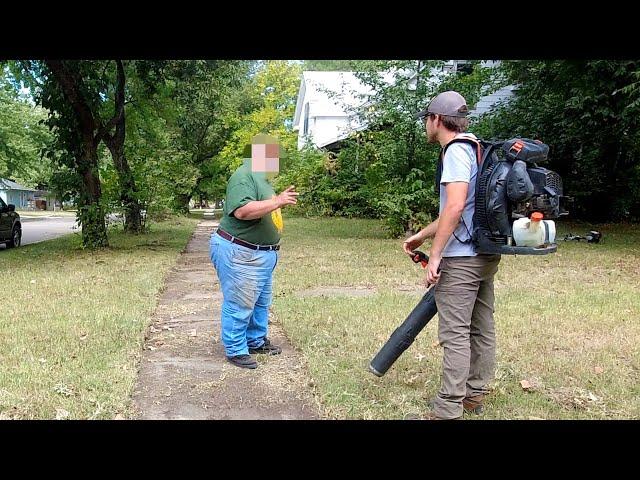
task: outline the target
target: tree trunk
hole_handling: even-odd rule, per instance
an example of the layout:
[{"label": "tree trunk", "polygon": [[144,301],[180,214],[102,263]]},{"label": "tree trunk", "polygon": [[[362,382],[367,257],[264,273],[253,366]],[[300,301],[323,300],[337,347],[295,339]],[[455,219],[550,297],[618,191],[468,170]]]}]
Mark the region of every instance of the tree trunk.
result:
[{"label": "tree trunk", "polygon": [[189,203],[191,199],[191,194],[180,194],[175,196],[175,206],[177,211],[184,214],[188,215],[190,213],[189,208]]},{"label": "tree trunk", "polygon": [[77,171],[81,176],[83,187],[78,203],[78,218],[82,226],[83,247],[99,248],[108,246],[108,241],[104,213],[100,204],[101,190],[98,168],[97,146],[99,142],[93,135],[98,125],[80,87],[82,79],[77,77],[67,66],[64,61],[52,60],[47,60],[46,63],[63,92],[64,96],[71,106],[80,129],[80,156],[75,159]]},{"label": "tree trunk", "polygon": [[108,246],[107,231],[105,221],[105,216],[100,203],[101,195],[101,186],[98,174],[98,158],[96,146],[91,138],[83,138],[82,155],[78,162],[78,170],[82,177],[84,189],[84,192],[80,195],[78,207],[78,217],[82,226],[82,232],[83,246],[90,248],[99,248]]},{"label": "tree trunk", "polygon": [[123,205],[125,213],[125,232],[136,234],[142,232],[141,210],[139,202],[136,196],[137,190],[134,178],[125,155],[124,148],[126,132],[125,113],[124,107],[125,99],[124,93],[125,81],[124,69],[121,60],[116,60],[117,66],[118,76],[115,100],[115,116],[116,120],[115,131],[113,135],[105,134],[104,141],[110,151],[116,169],[118,173],[120,188],[120,199]]},{"label": "tree trunk", "polygon": [[142,229],[141,212],[140,204],[136,196],[137,190],[134,179],[126,158],[124,151],[124,144],[117,141],[113,142],[109,141],[105,137],[105,142],[110,150],[118,175],[120,187],[120,199],[124,207],[125,219],[125,232],[136,234],[141,233]]}]

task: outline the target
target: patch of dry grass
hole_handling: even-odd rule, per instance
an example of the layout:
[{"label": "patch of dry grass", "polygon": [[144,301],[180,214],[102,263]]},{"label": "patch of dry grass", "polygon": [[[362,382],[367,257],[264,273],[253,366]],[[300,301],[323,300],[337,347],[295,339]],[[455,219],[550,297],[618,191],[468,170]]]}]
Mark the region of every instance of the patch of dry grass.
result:
[{"label": "patch of dry grass", "polygon": [[[594,227],[604,233],[603,244],[559,242],[558,253],[546,256],[503,256],[496,282],[497,371],[484,419],[525,419],[640,418],[640,276],[640,227],[629,225],[570,225],[558,224],[558,238],[570,231],[581,234]],[[382,379],[367,372],[368,363],[419,300],[423,270],[412,263],[401,250],[401,241],[386,239],[380,223],[372,220],[291,218],[286,221],[281,258],[275,274],[273,310],[289,337],[305,356],[327,417],[337,418],[391,419],[426,410],[428,400],[439,390],[441,350],[437,344],[437,316]],[[375,294],[367,296],[337,295],[310,296],[303,292],[335,288],[371,289]],[[523,389],[522,380],[534,387]]]},{"label": "patch of dry grass", "polygon": [[110,231],[110,248],[96,252],[82,250],[80,235],[74,235],[0,252],[0,277],[4,282],[0,319],[0,414],[3,418],[50,419],[57,418],[90,419],[113,418],[119,414],[126,415],[129,407],[129,398],[137,372],[137,362],[142,347],[143,335],[166,273],[188,241],[197,222],[190,219],[174,219],[158,224],[152,224],[150,234],[138,236],[129,236],[115,230]]}]

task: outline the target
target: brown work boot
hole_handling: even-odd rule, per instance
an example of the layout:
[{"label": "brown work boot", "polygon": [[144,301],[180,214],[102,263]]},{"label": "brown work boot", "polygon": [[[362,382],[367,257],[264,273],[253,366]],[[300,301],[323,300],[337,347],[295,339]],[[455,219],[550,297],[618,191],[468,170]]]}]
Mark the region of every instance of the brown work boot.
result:
[{"label": "brown work boot", "polygon": [[463,403],[464,411],[468,413],[472,414],[481,415],[484,411],[484,405],[483,407],[484,399],[484,395],[482,394],[466,397],[463,399]]}]

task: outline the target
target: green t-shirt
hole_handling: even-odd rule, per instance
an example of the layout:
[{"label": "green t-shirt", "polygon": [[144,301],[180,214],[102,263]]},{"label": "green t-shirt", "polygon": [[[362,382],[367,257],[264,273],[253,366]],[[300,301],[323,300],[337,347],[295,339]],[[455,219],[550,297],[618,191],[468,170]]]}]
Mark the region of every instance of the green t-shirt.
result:
[{"label": "green t-shirt", "polygon": [[[234,211],[252,201],[260,201],[272,198],[275,194],[273,188],[266,178],[265,174],[260,172],[252,172],[249,164],[246,162],[237,169],[230,178],[227,186],[222,218],[220,224],[220,228],[234,236],[251,243],[261,245],[270,245],[279,243],[282,228],[280,208],[258,219],[250,220],[241,220],[232,215]],[[279,222],[280,229],[276,226]]]}]

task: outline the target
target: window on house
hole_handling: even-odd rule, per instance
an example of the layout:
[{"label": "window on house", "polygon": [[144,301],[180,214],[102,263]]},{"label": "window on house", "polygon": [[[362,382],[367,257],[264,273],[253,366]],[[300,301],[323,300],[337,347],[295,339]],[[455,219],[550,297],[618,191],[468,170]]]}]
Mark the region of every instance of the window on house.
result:
[{"label": "window on house", "polygon": [[471,64],[464,62],[458,62],[456,71],[459,73],[467,75],[472,73],[473,68]]},{"label": "window on house", "polygon": [[308,130],[309,122],[309,103],[305,103],[304,117],[304,121],[303,134],[305,135],[308,133],[309,129]]}]

